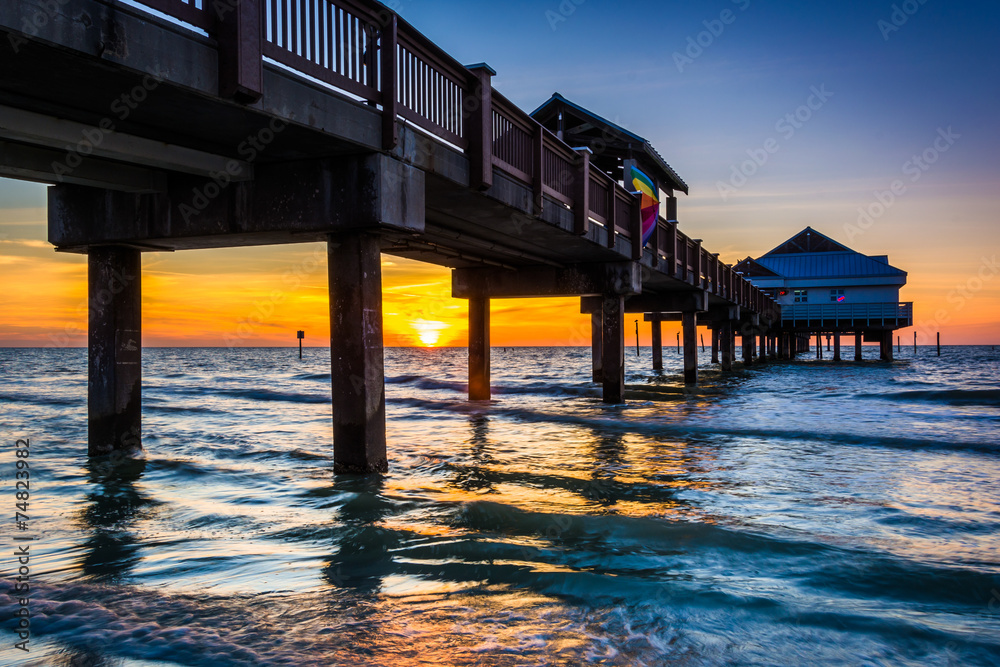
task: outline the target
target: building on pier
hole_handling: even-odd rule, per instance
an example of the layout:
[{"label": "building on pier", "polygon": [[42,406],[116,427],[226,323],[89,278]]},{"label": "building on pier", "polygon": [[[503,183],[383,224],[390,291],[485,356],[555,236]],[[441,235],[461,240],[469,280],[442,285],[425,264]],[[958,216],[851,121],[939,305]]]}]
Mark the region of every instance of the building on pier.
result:
[{"label": "building on pier", "polygon": [[799,335],[826,335],[836,339],[835,358],[839,358],[839,340],[842,334],[855,333],[855,358],[860,358],[861,342],[880,342],[883,358],[892,359],[892,331],[912,326],[912,303],[900,303],[899,291],[906,283],[907,273],[889,264],[887,256],[862,254],[811,228],[808,227],[759,258],[747,258],[733,267],[748,280],[773,298],[781,307],[780,329]]}]

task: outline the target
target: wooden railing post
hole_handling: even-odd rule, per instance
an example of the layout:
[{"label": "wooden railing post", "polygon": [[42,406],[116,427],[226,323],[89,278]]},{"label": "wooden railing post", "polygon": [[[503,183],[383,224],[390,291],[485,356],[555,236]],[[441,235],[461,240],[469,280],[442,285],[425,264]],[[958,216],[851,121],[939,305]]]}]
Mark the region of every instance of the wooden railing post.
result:
[{"label": "wooden railing post", "polygon": [[472,92],[464,106],[465,115],[468,120],[468,130],[467,135],[469,143],[468,154],[470,162],[470,188],[484,190],[493,186],[493,110],[492,100],[493,96],[492,79],[497,72],[484,63],[468,66],[471,73]]},{"label": "wooden railing post", "polygon": [[398,105],[397,73],[398,19],[394,13],[386,16],[381,30],[380,43],[382,111],[382,142],[383,150],[391,151],[399,144],[399,131],[397,123]]},{"label": "wooden railing post", "polygon": [[696,257],[694,264],[695,283],[699,288],[703,288],[703,282],[702,273],[703,269],[702,256],[703,252],[702,247],[703,240],[699,239],[694,239]]},{"label": "wooden railing post", "polygon": [[606,218],[608,231],[607,246],[613,249],[616,245],[616,230],[617,208],[617,183],[611,182],[608,189],[608,214]]},{"label": "wooden railing post", "polygon": [[541,124],[536,123],[532,138],[532,157],[531,161],[532,175],[532,184],[534,211],[534,215],[541,217],[543,211],[543,206],[544,202],[543,193],[544,165],[544,129]]},{"label": "wooden railing post", "polygon": [[576,180],[574,184],[574,232],[578,235],[584,236],[589,232],[590,224],[590,161],[591,151],[588,147],[575,148],[580,157],[580,165],[576,175]]},{"label": "wooden railing post", "polygon": [[632,259],[637,261],[642,259],[643,254],[642,233],[641,199],[639,195],[634,195],[631,202],[629,227],[632,238]]},{"label": "wooden railing post", "polygon": [[262,75],[263,9],[262,0],[242,0],[234,4],[231,0],[212,0],[211,11],[215,15],[219,62],[219,81],[220,95],[244,104],[250,104],[259,100],[263,93]]}]

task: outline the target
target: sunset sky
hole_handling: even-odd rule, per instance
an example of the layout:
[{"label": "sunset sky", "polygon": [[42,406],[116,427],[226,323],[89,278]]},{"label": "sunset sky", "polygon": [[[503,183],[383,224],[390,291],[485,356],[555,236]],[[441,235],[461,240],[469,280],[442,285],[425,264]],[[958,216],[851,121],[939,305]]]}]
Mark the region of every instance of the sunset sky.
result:
[{"label": "sunset sky", "polygon": [[[463,63],[487,62],[498,71],[494,86],[528,112],[557,92],[650,140],[692,189],[679,205],[680,228],[730,263],[764,253],[808,225],[865,254],[888,254],[892,264],[910,273],[900,299],[915,302],[915,319],[923,344],[939,329],[946,344],[1000,344],[1000,225],[996,224],[1000,170],[1000,9],[995,3],[945,0],[787,2],[756,0],[609,3],[596,0],[477,2],[399,0],[389,6]],[[308,345],[328,345],[326,255],[321,244],[143,255],[144,344],[148,346],[199,345],[295,345],[295,330],[306,329]],[[54,253],[46,238],[45,186],[0,179],[0,346],[85,345],[86,257]],[[383,256],[383,274],[386,345],[465,345],[466,302],[450,298],[450,274],[444,269]],[[588,344],[589,318],[579,315],[579,300],[494,301],[492,336],[494,346]],[[733,178],[733,172],[773,139],[779,148],[747,178]],[[900,195],[886,194],[897,179],[906,188]]]}]

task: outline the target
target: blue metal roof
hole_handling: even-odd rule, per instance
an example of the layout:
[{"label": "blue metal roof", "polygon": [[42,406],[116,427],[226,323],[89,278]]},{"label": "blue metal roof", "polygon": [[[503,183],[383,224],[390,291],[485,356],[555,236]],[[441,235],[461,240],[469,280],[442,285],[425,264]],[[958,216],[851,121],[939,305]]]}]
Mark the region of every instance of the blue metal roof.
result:
[{"label": "blue metal roof", "polygon": [[786,278],[884,277],[893,276],[907,276],[906,272],[891,266],[887,263],[853,251],[841,252],[798,253],[788,254],[766,255],[756,260],[762,266]]}]

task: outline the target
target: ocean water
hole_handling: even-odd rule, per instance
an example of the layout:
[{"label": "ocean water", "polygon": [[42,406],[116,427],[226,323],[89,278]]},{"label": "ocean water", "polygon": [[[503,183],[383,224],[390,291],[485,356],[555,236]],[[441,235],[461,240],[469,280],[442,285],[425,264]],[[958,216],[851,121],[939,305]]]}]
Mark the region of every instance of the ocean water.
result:
[{"label": "ocean water", "polygon": [[[998,665],[1000,649],[1000,353],[988,347],[947,347],[939,359],[930,348],[904,349],[894,364],[816,362],[812,355],[723,375],[705,364],[698,389],[683,388],[677,354],[668,353],[664,373],[652,373],[648,349],[629,357],[627,405],[605,406],[590,379],[589,349],[510,348],[493,350],[494,402],[472,404],[465,399],[465,349],[386,350],[389,474],[382,477],[333,476],[328,350],[275,349],[149,349],[144,351],[144,459],[114,468],[86,458],[86,354],[76,349],[0,349],[2,538],[0,616],[0,665],[386,665]],[[30,541],[30,652],[16,650],[15,537]],[[15,440],[30,439],[30,502],[27,532],[15,524]]]}]

